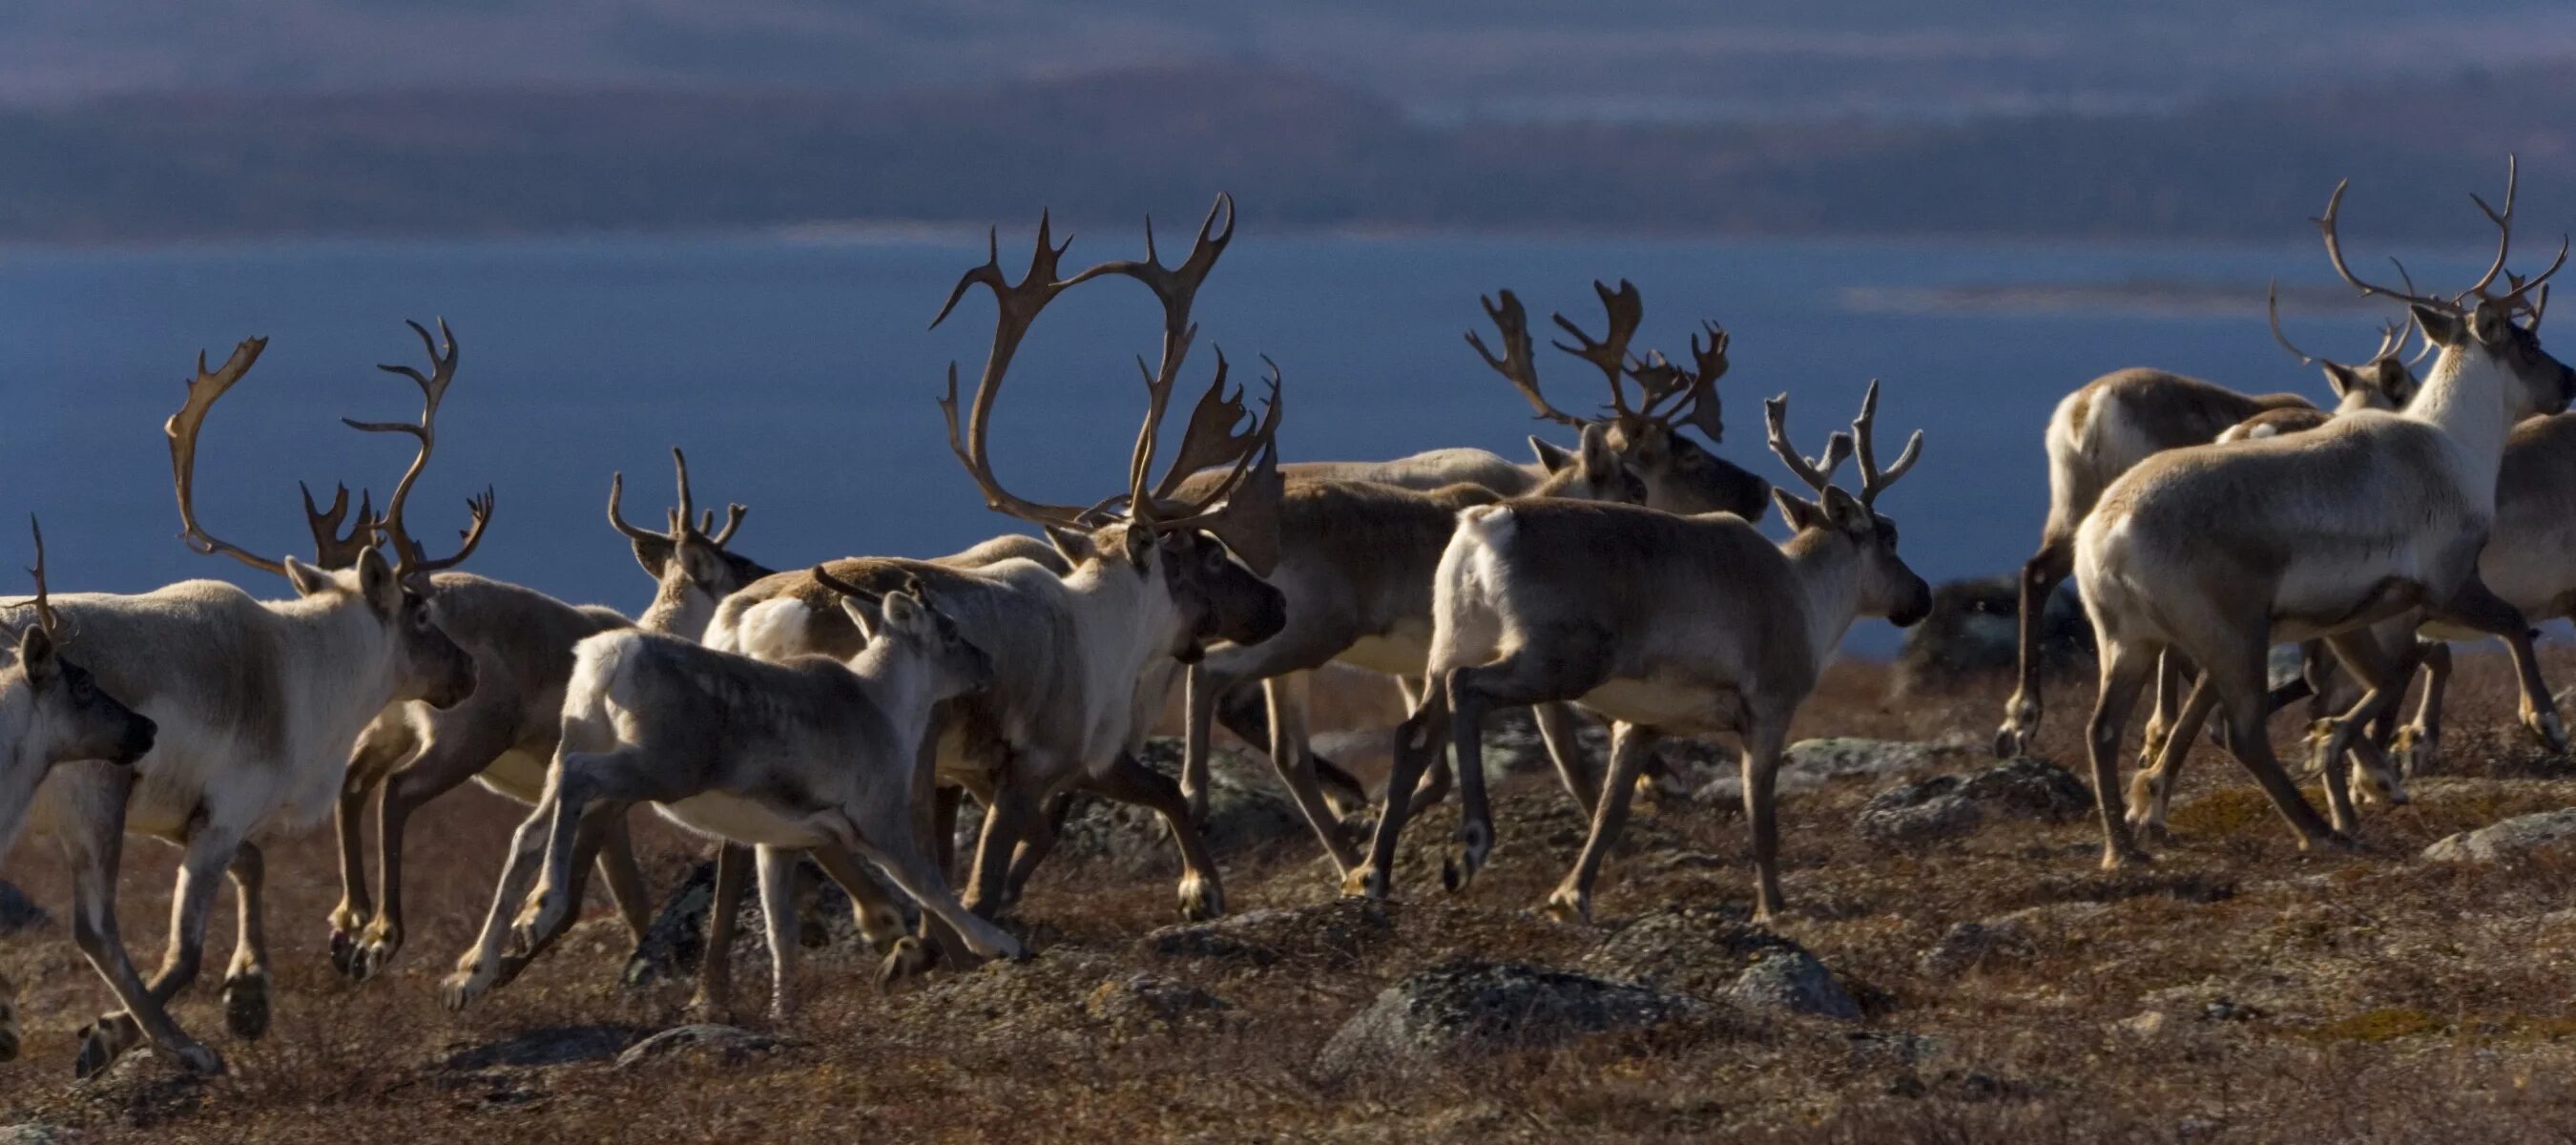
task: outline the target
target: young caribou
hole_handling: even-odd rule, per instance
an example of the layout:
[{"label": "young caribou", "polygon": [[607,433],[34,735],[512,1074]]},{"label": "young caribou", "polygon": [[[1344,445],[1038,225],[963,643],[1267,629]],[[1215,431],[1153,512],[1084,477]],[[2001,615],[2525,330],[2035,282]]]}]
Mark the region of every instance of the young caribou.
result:
[{"label": "young caribou", "polygon": [[[2073,572],[2076,532],[2114,481],[2144,459],[2168,450],[2209,443],[2234,426],[2275,417],[2294,419],[2301,425],[2323,414],[2305,397],[2287,393],[2247,395],[2201,380],[2152,369],[2130,368],[2103,375],[2068,395],[2053,411],[2044,438],[2049,467],[2050,506],[2039,549],[2024,565],[2019,580],[2018,675],[1993,747],[1999,759],[2026,754],[2034,743],[2041,718],[2041,617],[2051,593]],[[2322,369],[2338,401],[2335,412],[2401,408],[2412,398],[2415,380],[2398,354],[2405,339],[2402,325],[2359,367],[2308,356],[2280,338],[2295,356]],[[2161,683],[2156,715],[2149,728],[2150,751],[2164,740],[2178,697],[2170,686],[2181,665],[2172,665]],[[2273,332],[2280,337],[2275,308]]]},{"label": "young caribou", "polygon": [[[199,553],[222,553],[285,578],[297,597],[263,602],[226,583],[191,580],[139,595],[72,594],[56,600],[72,653],[110,690],[160,727],[155,746],[129,768],[83,763],[61,767],[39,793],[33,822],[63,845],[74,875],[73,938],[124,1007],[84,1029],[76,1070],[86,1077],[145,1037],[192,1069],[220,1071],[221,1057],[183,1032],[166,1013],[167,1001],[195,978],[218,875],[230,874],[240,903],[237,946],[223,989],[229,1025],[237,1036],[256,1037],[266,1031],[269,989],[261,922],[262,855],[252,836],[271,821],[311,822],[330,809],[359,730],[397,698],[453,707],[475,690],[474,661],[441,630],[426,561],[392,513],[385,526],[400,561],[391,565],[372,548],[349,570],[323,571],[290,556],[276,561],[216,539],[200,527],[193,505],[192,480],[198,436],[210,407],[258,360],[264,339],[244,341],[220,369],[208,373],[201,358],[183,407],[166,425],[185,539]],[[123,835],[130,831],[182,847],[167,956],[148,987],[135,973],[118,933],[114,891]],[[488,516],[488,503],[477,503],[477,525]]]},{"label": "young caribou", "polygon": [[[1919,430],[1889,469],[1878,468],[1872,442],[1877,390],[1872,382],[1850,436],[1836,433],[1820,461],[1803,460],[1787,442],[1784,395],[1766,402],[1770,446],[1820,500],[1772,493],[1795,535],[1776,545],[1734,514],[1680,516],[1620,505],[1526,502],[1464,509],[1437,573],[1430,673],[1437,685],[1400,730],[1390,790],[1402,791],[1452,735],[1462,795],[1461,854],[1450,881],[1461,886],[1483,863],[1493,842],[1481,762],[1481,719],[1495,705],[1574,700],[1614,721],[1610,766],[1581,858],[1549,901],[1554,913],[1589,920],[1592,879],[1625,820],[1636,776],[1656,740],[1666,734],[1733,734],[1742,741],[1744,786],[1757,878],[1757,915],[1767,918],[1781,909],[1772,785],[1792,718],[1854,618],[1868,614],[1909,626],[1929,611],[1930,589],[1897,555],[1897,526],[1874,503],[1920,456]],[[1407,808],[1389,798],[1367,863],[1350,874],[1346,891],[1384,895]],[[1863,480],[1857,497],[1830,484],[1832,471],[1856,448]]]},{"label": "young caribou", "polygon": [[[2522,680],[2524,725],[2555,745],[2562,737],[2559,717],[2538,673],[2524,616],[2487,587],[2476,564],[2493,526],[2502,456],[2511,425],[2530,412],[2563,410],[2576,392],[2576,373],[2547,354],[2530,331],[2512,321],[2518,302],[2562,263],[2497,298],[2485,296],[2510,254],[2511,180],[2505,210],[2487,212],[2501,232],[2496,260],[2478,283],[2451,299],[2366,284],[2350,271],[2340,249],[2336,218],[2346,185],[2340,183],[2318,221],[2333,268],[2359,291],[2405,300],[2439,353],[2418,395],[2402,412],[2358,411],[2297,435],[2174,450],[2144,461],[2113,484],[2077,533],[2076,573],[2102,655],[2102,687],[2087,734],[2110,867],[2142,858],[2119,807],[2117,758],[2122,727],[2159,654],[2178,650],[2200,669],[2226,719],[2230,750],[2255,777],[2305,846],[2350,840],[2318,817],[2273,756],[2266,732],[2265,659],[2273,641],[2324,638],[2367,691],[2345,720],[2364,725],[2403,688],[2408,667],[2389,663],[2367,626],[2420,607],[2435,619],[2507,637]],[[2348,820],[2349,795],[2341,769],[2328,767],[2328,801]]]},{"label": "young caribou", "polygon": [[[36,621],[18,635],[14,662],[0,662],[0,855],[5,855],[17,840],[36,790],[56,764],[95,759],[109,766],[128,767],[153,748],[155,724],[98,687],[92,674],[61,652],[65,633],[53,609],[45,574],[45,551],[40,527],[35,527],[34,597],[1,607],[30,609]],[[0,1063],[16,1059],[21,1045],[13,983],[0,974]]]},{"label": "young caribou", "polygon": [[[884,596],[833,579],[819,567],[808,575],[841,598],[848,615],[868,633],[865,648],[846,661],[808,656],[774,665],[648,632],[613,632],[582,641],[564,707],[562,737],[544,798],[520,828],[482,942],[494,945],[510,904],[526,896],[508,935],[521,958],[567,927],[579,889],[573,873],[578,835],[595,833],[632,803],[651,801],[665,817],[722,842],[758,845],[760,887],[773,963],[772,1016],[785,1017],[792,1007],[794,854],[808,848],[864,855],[984,957],[1018,957],[1018,941],[962,907],[914,834],[914,806],[929,800],[929,773],[916,768],[932,705],[982,689],[993,680],[993,662],[938,610],[920,584]],[[468,977],[446,986],[453,1007],[481,992]],[[719,967],[730,952],[711,946],[704,958]],[[703,1001],[719,1010],[726,1003],[720,986]],[[475,965],[496,963],[488,949]]]},{"label": "young caribou", "polygon": [[[422,805],[471,778],[488,790],[529,806],[541,798],[557,743],[565,687],[573,671],[573,645],[591,635],[638,626],[610,608],[571,605],[537,591],[460,572],[435,574],[443,626],[475,659],[482,686],[466,702],[443,711],[415,701],[390,705],[360,738],[339,798],[337,818],[344,895],[330,916],[333,963],[360,981],[384,971],[403,942],[403,848],[408,820]],[[622,517],[622,474],[612,477],[607,519],[632,542],[638,560],[657,581],[656,598],[643,614],[640,628],[695,641],[720,597],[770,572],[725,548],[748,511],[733,504],[722,531],[715,530],[713,509],[696,519],[685,456],[673,449],[679,503],[662,534],[631,525]],[[622,818],[605,825],[599,870],[621,915],[640,942],[652,911]],[[379,898],[368,896],[361,819],[371,797],[377,801]],[[344,507],[345,494],[330,514],[315,517],[316,537],[326,544]],[[430,380],[442,392],[455,362],[452,348]]]}]

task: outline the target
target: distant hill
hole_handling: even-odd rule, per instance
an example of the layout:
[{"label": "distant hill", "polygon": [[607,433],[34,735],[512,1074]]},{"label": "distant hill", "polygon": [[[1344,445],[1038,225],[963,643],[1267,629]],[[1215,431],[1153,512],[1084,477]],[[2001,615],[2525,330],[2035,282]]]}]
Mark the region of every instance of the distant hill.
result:
[{"label": "distant hill", "polygon": [[2560,64],[2418,84],[2237,97],[2173,110],[1975,119],[1946,127],[1871,119],[1756,123],[1424,121],[1379,94],[1296,71],[1227,61],[1127,68],[1057,79],[878,91],[484,89],[119,96],[63,106],[0,107],[0,242],[84,243],[299,234],[482,234],[755,227],[850,221],[1019,221],[1046,204],[1077,220],[1195,212],[1215,189],[1233,189],[1264,225],[1438,227],[1629,232],[2293,238],[2340,175],[2362,181],[2347,216],[2374,235],[2474,237],[2463,191],[2495,191],[2508,148],[2524,156],[2525,218],[2553,233],[2576,221],[2576,69]]}]

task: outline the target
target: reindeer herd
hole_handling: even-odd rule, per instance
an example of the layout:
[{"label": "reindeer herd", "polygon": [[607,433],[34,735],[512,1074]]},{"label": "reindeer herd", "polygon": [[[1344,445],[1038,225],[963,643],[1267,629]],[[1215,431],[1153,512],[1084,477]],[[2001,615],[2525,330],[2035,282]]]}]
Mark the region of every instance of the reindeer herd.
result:
[{"label": "reindeer herd", "polygon": [[[1850,625],[1865,616],[1911,625],[1931,606],[1879,501],[1920,459],[1919,431],[1882,466],[1872,382],[1851,425],[1810,458],[1790,443],[1785,394],[1765,403],[1767,442],[1800,490],[1775,489],[1683,433],[1722,443],[1728,333],[1709,323],[1684,362],[1632,348],[1644,305],[1634,285],[1597,286],[1607,325],[1597,337],[1561,314],[1565,352],[1603,374],[1611,401],[1604,416],[1567,414],[1543,394],[1525,309],[1509,291],[1483,303],[1497,342],[1467,341],[1573,448],[1533,438],[1534,465],[1460,448],[1380,462],[1280,462],[1281,373],[1270,366],[1256,417],[1222,355],[1164,457],[1165,421],[1196,334],[1192,303],[1234,236],[1233,202],[1220,195],[1183,259],[1112,260],[1066,276],[1047,221],[1018,281],[992,255],[957,281],[934,327],[980,285],[996,302],[992,345],[962,411],[955,365],[940,403],[953,453],[992,509],[1037,527],[937,560],[855,556],[779,573],[729,548],[746,510],[698,510],[684,455],[662,531],[629,523],[613,476],[607,514],[657,588],[640,619],[455,570],[480,545],[495,499],[474,497],[458,550],[432,560],[405,519],[459,361],[453,333],[417,326],[430,367],[383,366],[422,390],[418,421],[348,425],[416,439],[417,452],[385,503],[304,500],[315,557],[267,557],[213,537],[195,515],[196,451],[209,411],[258,362],[262,338],[196,374],[166,427],[184,541],[285,579],[285,600],[197,580],[138,595],[51,593],[38,532],[35,594],[0,611],[0,852],[30,823],[61,846],[73,875],[72,937],[119,1007],[82,1029],[75,1071],[86,1077],[145,1042],[202,1071],[222,1060],[171,1020],[169,1001],[196,979],[219,876],[234,886],[240,926],[221,992],[229,1030],[256,1039],[270,1020],[261,837],[335,815],[344,895],[329,917],[331,962],[353,980],[380,976],[403,948],[404,839],[413,812],[468,779],[531,807],[501,861],[489,915],[439,992],[456,1009],[502,988],[571,927],[592,868],[639,939],[652,908],[628,823],[638,804],[710,841],[718,859],[698,1005],[729,1006],[731,926],[755,873],[773,958],[771,1012],[789,1012],[795,863],[806,856],[849,893],[859,932],[884,953],[880,982],[1027,952],[996,920],[1045,856],[1076,792],[1153,809],[1179,852],[1184,916],[1222,914],[1221,875],[1200,834],[1216,725],[1264,746],[1349,894],[1386,896],[1407,819],[1457,789],[1461,819],[1444,882],[1464,888],[1497,845],[1481,761],[1483,721],[1497,707],[1530,706],[1562,784],[1594,823],[1548,911],[1588,921],[1594,881],[1663,736],[1731,735],[1740,745],[1758,915],[1783,911],[1773,790],[1791,722]],[[2214,708],[2227,743],[2307,843],[2348,844],[2355,824],[2343,759],[2369,796],[2394,800],[2435,749],[2438,682],[2414,724],[2394,726],[2410,675],[2445,664],[2437,639],[2502,635],[2522,672],[2525,724],[2554,746],[2563,733],[2532,658],[2528,622],[2576,609],[2576,426],[2561,424],[2576,378],[2537,343],[2550,273],[2510,276],[2511,178],[2493,267],[2452,297],[2364,283],[2344,265],[2333,197],[2321,222],[2333,268],[2358,289],[2410,307],[2366,364],[2320,363],[2342,401],[2335,412],[2145,369],[2109,374],[2067,397],[2048,426],[2052,512],[2022,579],[2023,669],[1996,750],[2025,752],[2040,720],[2035,618],[2049,592],[2075,575],[2102,647],[2102,685],[2089,736],[2108,864],[2141,859],[2131,828],[2157,829],[2182,756]],[[1103,277],[1143,284],[1164,319],[1125,486],[1040,502],[1004,486],[988,447],[990,421],[1025,334],[1056,295]],[[1394,676],[1409,703],[1367,839],[1344,834],[1371,792],[1309,742],[1308,674],[1335,662]],[[181,850],[166,958],[146,981],[117,933],[116,879],[128,833]],[[2320,819],[2270,749],[2269,713],[2307,693],[2320,704],[2314,743],[2332,820]],[[1176,687],[1182,690],[1186,745],[1178,780],[1138,763],[1136,748]],[[2125,806],[2116,763],[2127,716],[2150,681],[2158,700]],[[2310,644],[2303,683],[2269,690],[2264,665],[2275,640]],[[1579,711],[1612,725],[1606,766],[1582,758]],[[972,855],[951,855],[963,798],[984,809]],[[0,981],[0,1060],[20,1050],[14,994]],[[2432,364],[2419,380],[2402,348],[2419,328]],[[1779,505],[1786,542],[1757,530],[1766,502]],[[372,886],[363,819],[378,818]]]}]

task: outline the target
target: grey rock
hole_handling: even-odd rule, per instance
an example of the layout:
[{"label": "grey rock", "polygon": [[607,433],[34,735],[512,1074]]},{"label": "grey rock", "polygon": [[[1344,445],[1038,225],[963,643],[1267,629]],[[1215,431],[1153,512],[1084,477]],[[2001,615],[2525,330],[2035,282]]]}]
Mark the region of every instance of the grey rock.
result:
[{"label": "grey rock", "polygon": [[2430,845],[2423,853],[2424,859],[2442,862],[2511,862],[2541,852],[2563,849],[2576,840],[2576,807],[2513,817],[2476,830],[2448,836]]},{"label": "grey rock", "polygon": [[[1962,750],[1962,745],[1938,741],[1912,741],[1843,737],[1802,740],[1784,750],[1781,766],[1775,778],[1775,792],[1786,795],[1814,790],[1835,779],[1893,776],[1937,766],[1946,757]],[[1693,798],[1704,803],[1740,805],[1742,798],[1741,780],[1730,755],[1712,780],[1700,787]]]},{"label": "grey rock", "polygon": [[[1931,609],[1923,621],[1910,630],[1894,668],[1893,693],[1904,696],[1956,688],[1978,676],[2012,670],[2018,659],[2018,579],[2009,576],[1944,583],[1934,590]],[[2043,608],[2040,644],[2045,670],[2061,675],[2094,662],[2092,631],[2070,586],[2060,586]]]},{"label": "grey rock", "polygon": [[[1307,837],[1311,834],[1268,763],[1220,749],[1211,753],[1208,809],[1201,835],[1215,854],[1222,858],[1281,840]],[[1053,858],[1098,861],[1123,874],[1139,876],[1177,874],[1179,863],[1159,816],[1149,810],[1088,796],[1077,796],[1058,838]],[[1179,775],[1182,746],[1180,739],[1159,737],[1147,741],[1137,754],[1140,761],[1172,778]]]},{"label": "grey rock", "polygon": [[1285,962],[1339,969],[1353,965],[1395,933],[1392,904],[1367,899],[1345,898],[1303,907],[1259,909],[1212,921],[1161,927],[1139,939],[1139,949],[1151,956],[1168,959],[1192,959],[1259,967]]},{"label": "grey rock", "polygon": [[1746,923],[1739,914],[1699,905],[1662,909],[1643,915],[1603,941],[1580,965],[1587,971],[1620,981],[1757,1011],[1811,1014],[1849,1020],[1859,1017],[1858,1008],[1825,966],[1796,941]]},{"label": "grey rock", "polygon": [[1918,968],[1928,977],[1947,978],[2002,957],[2020,953],[2026,949],[2027,936],[2016,927],[1981,921],[1965,921],[1950,927],[1918,960]]},{"label": "grey rock", "polygon": [[617,1068],[628,1069],[650,1062],[682,1056],[713,1057],[728,1066],[742,1064],[756,1054],[768,1052],[790,1044],[778,1038],[733,1026],[713,1024],[691,1024],[661,1031],[631,1045],[618,1054],[615,1061]]},{"label": "grey rock", "polygon": [[0,1145],[52,1145],[70,1140],[69,1131],[57,1126],[31,1121],[0,1127]]},{"label": "grey rock", "polygon": [[47,925],[51,922],[50,915],[15,886],[0,880],[0,935],[8,935]]},{"label": "grey rock", "polygon": [[1542,1047],[1605,1031],[1650,1027],[1700,1011],[1703,1005],[1690,998],[1580,975],[1516,965],[1460,961],[1417,972],[1385,989],[1372,1004],[1342,1026],[1323,1049],[1317,1064],[1328,1075],[1341,1075],[1380,1062],[1429,1062],[1472,1050]]},{"label": "grey rock", "polygon": [[1886,843],[1914,844],[1969,834],[1994,816],[2063,821],[2082,816],[2091,804],[2090,792],[2066,770],[2038,759],[2024,758],[1971,774],[1943,775],[1889,789],[1870,799],[1860,811],[1855,828],[1863,838]]}]

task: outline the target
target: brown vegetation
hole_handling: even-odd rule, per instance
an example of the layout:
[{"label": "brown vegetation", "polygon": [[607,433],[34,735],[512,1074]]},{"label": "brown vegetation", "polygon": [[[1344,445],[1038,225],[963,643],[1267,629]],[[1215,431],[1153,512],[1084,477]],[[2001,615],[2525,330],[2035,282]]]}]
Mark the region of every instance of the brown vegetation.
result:
[{"label": "brown vegetation", "polygon": [[[445,1141],[730,1140],[1578,1139],[2361,1141],[2542,1139],[2576,1118],[2576,1001],[2566,989],[2576,930],[2566,888],[2576,860],[2537,859],[2512,868],[2425,864],[2414,856],[2444,834],[2576,801],[2575,773],[2521,745],[2502,658],[2477,656],[2459,671],[2442,775],[2419,782],[2415,805],[2369,813],[2363,855],[2306,855],[2211,748],[2176,801],[2177,840],[2144,872],[2100,874],[2094,825],[2011,822],[1920,850],[1887,849],[1856,838],[1852,812],[1882,784],[1842,782],[1784,799],[1784,860],[1794,915],[1779,928],[1828,963],[1867,1013],[1860,1024],[1724,1016],[1386,1077],[1326,1078],[1313,1063],[1336,1027],[1405,973],[1462,956],[1577,970],[1603,937],[1658,906],[1748,906],[1740,816],[1730,808],[1668,803],[1639,818],[1602,884],[1599,929],[1556,926],[1530,912],[1570,861],[1581,823],[1542,776],[1505,784],[1496,861],[1465,894],[1443,894],[1429,852],[1453,823],[1446,807],[1420,822],[1389,932],[1256,964],[1150,953],[1137,940],[1173,919],[1169,878],[1123,878],[1073,860],[1042,873],[1018,912],[1040,955],[880,997],[865,988],[868,961],[844,951],[805,960],[807,1012],[775,1031],[788,1044],[734,1062],[684,1054],[622,1071],[602,1061],[531,1070],[447,1062],[452,1051],[555,1026],[663,1027],[683,1021],[681,986],[633,994],[614,982],[625,938],[603,909],[523,979],[462,1018],[439,1010],[432,985],[477,923],[515,807],[481,793],[455,795],[414,821],[412,941],[387,979],[351,986],[327,965],[324,916],[337,894],[324,831],[270,849],[278,1015],[264,1042],[217,1041],[233,1072],[195,1084],[144,1058],[89,1086],[68,1080],[74,1031],[105,999],[58,923],[12,937],[0,954],[30,1024],[26,1059],[0,1069],[0,1123],[27,1117],[116,1140],[151,1125],[179,1140]],[[1981,736],[1993,723],[2000,687],[1885,703],[1882,667],[1838,667],[1805,712],[1803,732],[1915,739]],[[1336,890],[1302,835],[1227,860],[1232,910],[1324,903]],[[171,852],[140,842],[129,851],[123,920],[141,958],[158,942]],[[1921,956],[1956,924],[2019,912],[2036,921],[1966,969],[1927,973]],[[13,856],[10,878],[59,910],[65,873],[41,841]],[[2059,693],[2043,754],[2076,759],[2085,688]],[[665,830],[639,840],[664,886],[696,847]],[[211,989],[200,986],[174,1013],[204,1035],[222,1030]],[[1392,710],[1357,683],[1347,693],[1373,723]]]}]

